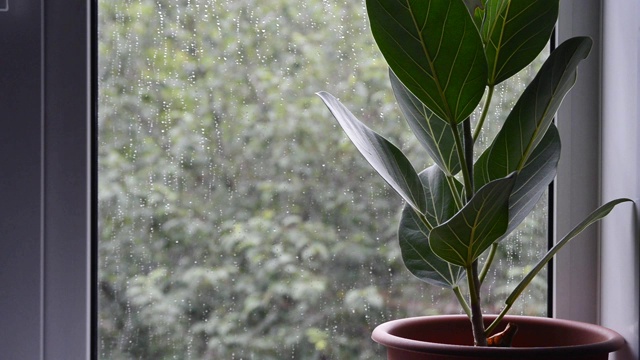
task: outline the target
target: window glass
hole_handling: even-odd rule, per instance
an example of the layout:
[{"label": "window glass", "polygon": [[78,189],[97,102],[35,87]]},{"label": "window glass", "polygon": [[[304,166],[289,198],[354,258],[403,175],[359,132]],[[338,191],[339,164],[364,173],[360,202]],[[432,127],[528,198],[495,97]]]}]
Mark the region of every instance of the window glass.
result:
[{"label": "window glass", "polygon": [[[454,296],[436,287],[422,284],[404,270],[395,234],[402,200],[374,173],[339,128],[315,93],[324,89],[339,97],[359,118],[407,151],[418,169],[431,163],[410,133],[395,104],[387,76],[387,68],[370,35],[363,1],[329,0],[99,0],[99,324],[98,352],[101,359],[368,359],[380,357],[383,351],[368,338],[375,325],[394,318],[441,313],[461,313]],[[505,240],[483,292],[487,312],[499,312],[504,296],[546,248],[546,205],[542,203],[534,216],[525,221],[513,237]],[[498,92],[494,102],[496,128],[532,75],[529,68]],[[544,274],[533,284],[511,313],[542,314],[546,313],[546,282]]]}]

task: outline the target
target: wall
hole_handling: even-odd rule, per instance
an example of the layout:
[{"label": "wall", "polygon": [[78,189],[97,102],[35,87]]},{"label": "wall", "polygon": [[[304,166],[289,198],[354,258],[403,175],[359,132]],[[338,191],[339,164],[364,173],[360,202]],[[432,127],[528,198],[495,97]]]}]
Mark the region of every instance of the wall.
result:
[{"label": "wall", "polygon": [[[602,145],[601,198],[605,200],[628,196],[640,204],[640,73],[639,69],[640,35],[640,7],[637,0],[603,1],[602,102]],[[616,330],[627,338],[627,348],[615,355],[615,360],[628,360],[640,358],[638,335],[639,303],[639,287],[637,210],[631,205],[623,205],[622,209],[617,209],[614,214],[603,221],[601,229],[600,323]]]}]

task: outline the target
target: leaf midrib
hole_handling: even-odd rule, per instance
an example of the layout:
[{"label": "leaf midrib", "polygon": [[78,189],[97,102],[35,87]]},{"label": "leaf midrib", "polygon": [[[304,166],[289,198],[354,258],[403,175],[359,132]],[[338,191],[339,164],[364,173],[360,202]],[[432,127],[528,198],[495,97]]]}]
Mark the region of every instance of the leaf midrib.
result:
[{"label": "leaf midrib", "polygon": [[[500,31],[499,40],[498,42],[499,46],[496,46],[496,52],[495,57],[493,63],[493,68],[491,72],[491,77],[488,81],[488,86],[495,85],[496,73],[496,68],[500,54],[500,50],[502,49],[502,42],[504,35],[506,25],[506,21],[509,10],[511,5],[511,1],[508,1],[506,6],[505,15],[502,19],[502,25]],[[499,11],[496,15],[496,19],[501,17],[500,15],[503,11]],[[488,36],[488,42],[492,42],[491,40],[492,36]],[[495,24],[494,26],[498,25],[496,20]],[[492,32],[496,30],[492,30]]]},{"label": "leaf midrib", "polygon": [[[450,124],[455,123],[456,119],[453,118],[450,108],[438,76],[437,75],[434,63],[435,59],[432,59],[425,45],[426,44],[421,29],[418,25],[417,20],[409,1],[405,0],[406,5],[415,28],[418,34],[419,40],[424,54],[433,75],[431,76],[433,79],[444,106],[445,113],[448,118]],[[425,17],[425,25],[429,15],[431,3],[429,3],[429,8],[427,9],[427,13]],[[451,5],[450,4],[443,22],[447,21]],[[441,43],[444,36],[444,30],[440,39]],[[444,22],[442,27],[444,28]]]}]

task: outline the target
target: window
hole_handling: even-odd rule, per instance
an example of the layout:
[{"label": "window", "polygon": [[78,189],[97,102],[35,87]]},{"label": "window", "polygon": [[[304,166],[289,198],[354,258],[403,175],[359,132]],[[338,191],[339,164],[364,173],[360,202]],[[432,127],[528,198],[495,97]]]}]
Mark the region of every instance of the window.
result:
[{"label": "window", "polygon": [[[98,120],[99,292],[99,358],[122,358],[367,359],[382,356],[383,348],[371,346],[367,334],[387,319],[426,314],[462,312],[451,293],[415,281],[400,262],[396,219],[402,204],[346,140],[315,93],[327,89],[358,108],[357,113],[372,126],[413,152],[417,167],[426,167],[425,154],[411,141],[390,90],[386,66],[371,37],[362,1],[309,1],[305,2],[237,0],[232,2],[146,0],[128,1],[99,1],[98,6]],[[498,312],[511,287],[547,248],[545,204],[500,250],[494,271],[484,288],[486,312]],[[516,81],[501,86],[491,109],[503,119],[535,72],[527,68]],[[546,282],[543,277],[533,284],[513,312],[534,315],[546,315]],[[513,265],[512,273],[502,272],[500,266]],[[546,53],[533,66],[540,67]],[[519,248],[529,248],[520,256]]]},{"label": "window", "polygon": [[[86,213],[77,209],[87,209],[86,190],[77,191],[88,173],[83,153],[86,149],[85,143],[69,140],[85,137],[86,93],[85,71],[80,72],[82,76],[63,76],[87,67],[73,63],[73,59],[84,59],[86,52],[84,39],[76,35],[84,33],[86,24],[79,24],[79,28],[72,28],[69,24],[77,24],[78,19],[86,19],[86,9],[80,6],[70,8],[56,1],[48,1],[44,9],[36,9],[37,14],[44,13],[46,27],[42,31],[47,35],[40,40],[47,45],[46,64],[43,75],[45,80],[43,111],[46,115],[45,128],[41,127],[45,141],[43,167],[35,171],[37,180],[44,178],[41,193],[45,204],[41,211],[37,204],[35,214],[43,214],[43,222],[20,224],[21,229],[32,227],[40,230],[43,235],[31,235],[23,238],[34,239],[35,248],[20,253],[3,241],[2,254],[10,254],[16,259],[23,258],[30,262],[31,266],[22,267],[17,278],[14,274],[18,271],[14,264],[3,261],[3,270],[13,275],[1,277],[3,288],[9,279],[34,279],[44,285],[34,287],[32,292],[13,285],[11,299],[25,299],[20,302],[3,299],[3,309],[7,314],[23,312],[28,299],[41,299],[40,304],[31,305],[31,317],[4,317],[8,319],[15,319],[12,333],[18,333],[17,329],[31,329],[32,337],[10,337],[2,347],[19,358],[82,358],[88,351],[88,340],[72,344],[65,340],[67,336],[77,339],[88,338],[88,299],[85,295],[89,277],[87,273]],[[35,205],[13,203],[3,205],[3,213],[19,213],[18,209],[33,209]],[[74,82],[82,90],[75,96],[63,97],[71,93]],[[7,162],[2,162],[3,168],[15,169],[17,165]],[[78,42],[56,41],[58,36],[74,39]],[[63,106],[77,98],[81,104],[74,106]],[[66,126],[64,121],[77,121],[76,126]],[[16,222],[2,222],[3,226],[16,226]],[[610,13],[617,10],[617,5],[608,5]],[[32,280],[28,282],[13,281],[17,285],[32,284]],[[15,181],[11,185],[17,188],[25,184]],[[70,167],[58,171],[60,164]],[[74,50],[80,53],[75,57],[70,55]],[[65,150],[77,144],[79,149]],[[80,135],[66,133],[80,131]],[[5,150],[4,154],[17,152]],[[4,142],[3,146],[16,143]],[[26,221],[24,216],[15,218]],[[21,9],[17,4],[12,9]],[[2,325],[4,330],[11,325]],[[572,134],[572,139],[580,134]],[[24,351],[32,351],[28,356]]]}]

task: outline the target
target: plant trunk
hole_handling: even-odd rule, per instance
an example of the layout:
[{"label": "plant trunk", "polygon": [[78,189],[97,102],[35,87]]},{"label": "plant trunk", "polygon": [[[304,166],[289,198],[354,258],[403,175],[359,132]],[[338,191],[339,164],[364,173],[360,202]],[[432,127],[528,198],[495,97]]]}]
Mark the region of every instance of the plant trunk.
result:
[{"label": "plant trunk", "polygon": [[[487,338],[485,334],[483,319],[480,301],[480,289],[481,283],[479,279],[478,268],[478,262],[476,259],[470,268],[467,268],[467,276],[469,284],[469,293],[471,305],[471,322],[475,346],[487,346]],[[471,121],[468,117],[463,123],[464,160],[461,165],[465,167],[470,178],[466,190],[467,201],[470,201],[475,192],[473,180],[473,167],[474,143],[471,128]]]},{"label": "plant trunk", "polygon": [[471,322],[475,346],[487,346],[487,339],[485,333],[483,318],[479,296],[480,284],[477,271],[478,265],[476,260],[468,271],[467,269],[467,275],[469,283],[469,292],[471,303]]}]

